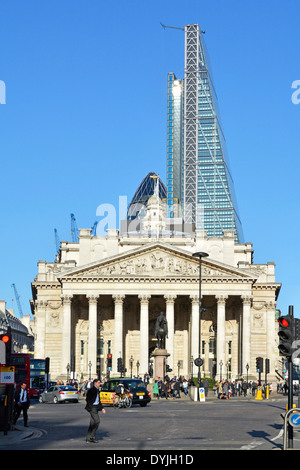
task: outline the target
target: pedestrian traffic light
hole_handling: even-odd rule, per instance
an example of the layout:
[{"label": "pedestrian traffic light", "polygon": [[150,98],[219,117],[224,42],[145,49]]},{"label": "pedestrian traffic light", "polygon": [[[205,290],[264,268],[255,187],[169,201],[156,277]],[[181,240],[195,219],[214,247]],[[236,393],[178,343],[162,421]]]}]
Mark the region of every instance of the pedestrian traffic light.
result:
[{"label": "pedestrian traffic light", "polygon": [[279,325],[279,329],[278,333],[279,339],[278,349],[281,356],[291,357],[293,352],[294,332],[294,320],[293,316],[289,314],[289,315],[279,317],[278,320]]},{"label": "pedestrian traffic light", "polygon": [[166,368],[166,372],[172,372],[172,369],[167,363]]},{"label": "pedestrian traffic light", "polygon": [[257,372],[263,372],[263,358],[261,357],[257,357],[256,360],[256,368]]},{"label": "pedestrian traffic light", "polygon": [[9,365],[10,364],[11,350],[12,338],[11,333],[11,329],[10,326],[5,334],[0,335],[0,342],[1,340],[5,347],[5,365]]},{"label": "pedestrian traffic light", "polygon": [[110,354],[107,354],[107,367],[110,368],[112,367],[112,354],[108,353]]}]

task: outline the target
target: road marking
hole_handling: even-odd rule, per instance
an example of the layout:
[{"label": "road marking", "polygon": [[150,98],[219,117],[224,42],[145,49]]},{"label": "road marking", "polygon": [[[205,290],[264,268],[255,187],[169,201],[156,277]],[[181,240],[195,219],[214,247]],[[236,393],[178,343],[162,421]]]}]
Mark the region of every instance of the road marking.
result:
[{"label": "road marking", "polygon": [[251,450],[257,447],[258,446],[263,444],[263,441],[253,441],[253,442],[247,445],[242,446],[241,449],[242,450]]},{"label": "road marking", "polygon": [[282,437],[283,435],[284,429],[282,428],[278,434],[278,435],[271,439],[269,440],[274,441]]}]

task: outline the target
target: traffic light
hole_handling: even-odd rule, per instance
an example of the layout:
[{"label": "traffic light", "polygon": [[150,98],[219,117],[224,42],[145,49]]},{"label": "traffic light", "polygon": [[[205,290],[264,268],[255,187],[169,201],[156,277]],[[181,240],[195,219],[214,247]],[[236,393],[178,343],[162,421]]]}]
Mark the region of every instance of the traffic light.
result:
[{"label": "traffic light", "polygon": [[172,369],[167,363],[166,368],[166,372],[172,372]]},{"label": "traffic light", "polygon": [[256,360],[256,368],[257,372],[263,372],[263,358],[261,357],[257,357]]},{"label": "traffic light", "polygon": [[50,366],[50,359],[51,358],[47,357],[45,359],[45,374],[49,374]]},{"label": "traffic light", "polygon": [[108,368],[112,368],[112,354],[108,353],[110,354],[107,354],[107,366]]},{"label": "traffic light", "polygon": [[117,360],[117,370],[118,372],[122,372],[123,370],[123,366],[122,359],[120,356]]},{"label": "traffic light", "polygon": [[0,339],[5,346],[5,365],[9,365],[10,364],[11,350],[12,338],[11,333],[11,329],[10,326],[5,334],[0,335]]},{"label": "traffic light", "polygon": [[285,315],[287,316],[282,316],[278,318],[279,328],[278,337],[279,335],[279,343],[278,347],[280,355],[287,357],[291,357],[293,352],[294,332],[294,319],[292,315]]},{"label": "traffic light", "polygon": [[269,374],[270,370],[270,359],[266,358],[265,361],[265,370],[266,368],[265,373],[268,374]]}]

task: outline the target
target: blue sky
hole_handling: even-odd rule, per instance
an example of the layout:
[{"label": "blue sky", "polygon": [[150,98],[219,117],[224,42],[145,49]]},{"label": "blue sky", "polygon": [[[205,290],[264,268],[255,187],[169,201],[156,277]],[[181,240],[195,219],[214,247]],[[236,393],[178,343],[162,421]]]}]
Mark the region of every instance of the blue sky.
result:
[{"label": "blue sky", "polygon": [[129,202],[142,178],[150,171],[155,171],[166,182],[166,133],[167,73],[174,72],[181,78],[184,73],[184,34],[181,30],[163,29],[160,24],[183,27],[190,23],[199,23],[204,30],[216,87],[245,240],[253,243],[255,263],[276,262],[276,281],[283,283],[277,306],[284,314],[292,304],[296,316],[300,317],[299,248],[299,140],[300,106],[292,103],[292,82],[299,80],[300,0],[204,0],[167,1],[163,0],[0,0],[0,78],[6,85],[6,104],[0,104],[0,150],[1,166],[0,189],[0,298],[7,301],[8,308],[17,307],[11,284],[16,283],[24,313],[28,313],[32,282],[37,273],[38,260],[55,261],[54,228],[58,231],[60,239],[70,241],[70,214],[74,212],[79,229],[91,227],[96,219],[97,206],[106,203],[118,206],[118,196],[127,196]]}]

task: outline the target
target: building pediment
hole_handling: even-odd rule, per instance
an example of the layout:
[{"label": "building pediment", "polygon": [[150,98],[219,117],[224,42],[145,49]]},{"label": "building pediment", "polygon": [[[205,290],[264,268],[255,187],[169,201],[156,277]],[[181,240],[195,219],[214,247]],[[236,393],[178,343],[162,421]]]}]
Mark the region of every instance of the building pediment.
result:
[{"label": "building pediment", "polygon": [[[68,270],[57,275],[58,280],[62,281],[102,279],[115,278],[129,279],[146,278],[189,278],[191,279],[199,277],[199,260],[186,251],[161,242],[154,242],[142,247],[133,249],[121,254],[106,258],[102,260]],[[202,260],[202,279],[241,279],[254,282],[256,278],[238,269],[212,260],[209,257]]]}]

